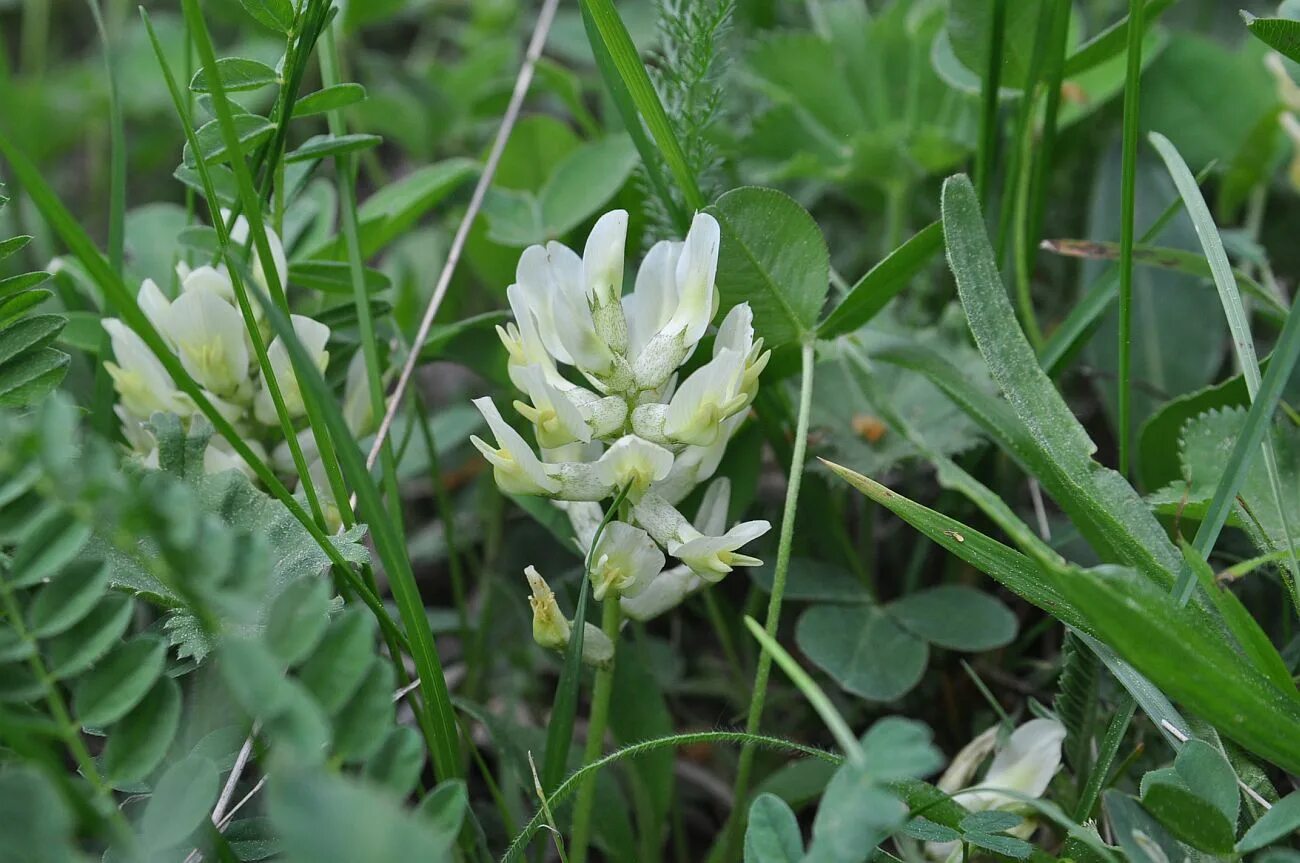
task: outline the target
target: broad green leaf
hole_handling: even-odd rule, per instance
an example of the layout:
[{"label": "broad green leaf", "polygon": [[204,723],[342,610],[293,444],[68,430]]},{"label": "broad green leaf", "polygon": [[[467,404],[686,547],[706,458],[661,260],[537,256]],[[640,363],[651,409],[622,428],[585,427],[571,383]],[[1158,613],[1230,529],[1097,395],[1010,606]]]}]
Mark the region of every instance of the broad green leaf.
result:
[{"label": "broad green leaf", "polygon": [[772,348],[811,337],[829,287],[829,259],[826,244],[816,223],[798,203],[780,191],[755,187],[743,187],[726,193],[707,209],[720,223],[721,237],[717,279],[723,310],[747,300],[753,310],[755,330]]},{"label": "broad green leaf", "polygon": [[1234,835],[1240,807],[1240,796],[1237,785],[1237,777],[1227,757],[1216,747],[1202,740],[1192,739],[1187,742],[1179,752],[1175,762],[1175,770],[1190,791],[1213,805],[1233,828]]},{"label": "broad green leaf", "polygon": [[[237,114],[232,117],[241,151],[248,152],[267,139],[276,128],[275,124],[266,118],[253,114]],[[212,164],[228,161],[230,157],[218,121],[213,119],[196,130],[196,138],[205,162]],[[196,166],[197,158],[187,142],[183,151],[183,165],[192,168]]]},{"label": "broad green leaf", "polygon": [[921,680],[928,660],[928,648],[925,641],[905,630],[892,617],[873,606],[843,606],[819,605],[808,608],[800,617],[796,630],[796,641],[804,654],[848,691],[874,701],[892,701],[907,693]]},{"label": "broad green leaf", "polygon": [[363,762],[373,756],[383,744],[385,734],[395,721],[392,693],[395,687],[395,675],[391,662],[378,654],[372,658],[369,670],[360,686],[333,719],[333,755],[341,761],[350,763]]},{"label": "broad green leaf", "polygon": [[744,842],[744,863],[798,863],[804,858],[803,840],[795,814],[781,798],[769,793],[758,794],[750,806]]},{"label": "broad green leaf", "polygon": [[220,778],[214,765],[208,759],[190,756],[171,766],[158,781],[141,818],[140,828],[144,843],[150,850],[159,851],[173,847],[189,837],[208,817],[220,791]]},{"label": "broad green leaf", "polygon": [[134,710],[112,728],[102,754],[101,763],[106,776],[117,785],[139,781],[151,773],[164,758],[179,727],[181,708],[181,695],[179,686],[171,677],[163,676],[156,681],[150,691]]},{"label": "broad green leaf", "polygon": [[245,10],[257,21],[267,27],[281,33],[287,34],[291,32],[294,21],[294,10],[291,0],[240,0]]},{"label": "broad green leaf", "polygon": [[1143,807],[1160,821],[1175,837],[1199,850],[1215,854],[1226,854],[1232,851],[1235,837],[1235,826],[1212,804],[1182,786],[1166,782],[1155,782],[1145,789],[1141,798]]},{"label": "broad green leaf", "polygon": [[333,714],[343,706],[365,679],[375,652],[375,625],[373,617],[362,609],[353,607],[331,622],[319,645],[298,671],[298,677],[306,688],[329,714]]},{"label": "broad green leaf", "polygon": [[1242,10],[1241,15],[1247,28],[1256,38],[1294,62],[1300,62],[1300,21],[1283,18],[1260,18]]},{"label": "broad green leaf", "polygon": [[293,666],[307,657],[319,642],[329,623],[329,588],[327,582],[320,579],[304,578],[291,583],[271,604],[264,637],[267,647],[286,665]]},{"label": "broad green leaf", "polygon": [[923,723],[897,716],[883,718],[874,723],[860,739],[865,762],[873,776],[880,781],[885,782],[913,779],[935,773],[944,763],[943,754],[934,746],[932,730]]},{"label": "broad green leaf", "polygon": [[910,594],[886,606],[886,611],[906,629],[935,645],[954,650],[977,652],[995,649],[1010,643],[1018,632],[1016,616],[997,598],[971,587],[956,585],[945,585]]},{"label": "broad green leaf", "polygon": [[1017,416],[1028,430],[1036,453],[1032,468],[1097,552],[1107,559],[1137,567],[1146,577],[1158,584],[1170,584],[1182,561],[1162,528],[1124,477],[1092,460],[1096,447],[1045,373],[1020,328],[997,268],[973,186],[963,175],[947,179],[943,189],[943,220],[949,260],[974,339]]},{"label": "broad green leaf", "polygon": [[340,83],[306,95],[295,102],[292,116],[296,118],[317,115],[348,106],[365,100],[367,95],[364,87],[357,83]]},{"label": "broad green leaf", "polygon": [[[278,83],[278,76],[274,69],[259,61],[245,58],[224,58],[217,61],[216,70],[224,89],[228,92],[236,92],[254,90],[272,84]],[[189,86],[192,91],[198,93],[209,93],[212,89],[207,77],[207,69],[199,69],[192,78]]]},{"label": "broad green leaf", "polygon": [[[1169,441],[1180,441],[1185,426],[1200,415],[1219,408],[1249,406],[1249,396],[1243,377],[1239,374],[1214,385],[1182,395],[1167,402],[1142,424],[1138,448],[1138,464],[1143,485],[1148,489],[1158,489],[1182,479],[1180,454],[1177,447],[1170,446]],[[1267,356],[1260,365],[1265,368],[1270,360]]]},{"label": "broad green leaf", "polygon": [[1248,829],[1237,844],[1236,849],[1239,853],[1250,853],[1287,836],[1300,829],[1300,792],[1292,792],[1277,802]]},{"label": "broad green leaf", "polygon": [[272,778],[267,794],[269,815],[280,836],[286,859],[295,863],[353,863],[360,860],[449,860],[454,837],[447,837],[425,820],[405,810],[397,799],[375,787],[326,772],[284,772]]},{"label": "broad green leaf", "polygon": [[328,718],[314,699],[295,679],[285,681],[284,700],[279,711],[265,720],[263,728],[274,749],[285,755],[287,761],[304,767],[321,765],[330,754],[327,750],[331,735],[331,726]]},{"label": "broad green leaf", "polygon": [[102,659],[75,687],[73,706],[78,719],[85,727],[101,727],[109,725],[123,717],[145,698],[163,671],[166,657],[166,645],[159,637],[151,635],[142,635],[119,646]]},{"label": "broad green leaf", "polygon": [[128,596],[111,592],[101,600],[97,607],[71,628],[50,640],[46,645],[49,673],[57,680],[80,674],[106,654],[120,639],[130,623],[134,609],[134,603]]},{"label": "broad green leaf", "polygon": [[852,286],[847,294],[818,327],[817,334],[820,339],[829,339],[855,331],[878,314],[892,298],[898,295],[910,282],[937,254],[943,246],[943,233],[941,224],[932,223],[909,239],[873,267]]},{"label": "broad green leaf", "polygon": [[296,149],[285,154],[284,160],[286,164],[323,159],[342,155],[376,147],[384,140],[377,135],[365,134],[357,134],[337,135],[323,134],[311,137]]}]

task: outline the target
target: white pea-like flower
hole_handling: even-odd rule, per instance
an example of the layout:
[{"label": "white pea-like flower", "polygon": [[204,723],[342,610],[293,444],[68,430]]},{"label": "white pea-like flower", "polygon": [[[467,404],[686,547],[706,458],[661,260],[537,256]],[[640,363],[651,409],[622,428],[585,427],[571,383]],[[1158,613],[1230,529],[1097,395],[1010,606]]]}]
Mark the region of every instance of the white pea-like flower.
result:
[{"label": "white pea-like flower", "polygon": [[[289,352],[281,338],[277,336],[267,349],[267,357],[289,416],[295,418],[303,415],[306,410],[299,380],[295,372]],[[330,328],[304,315],[291,315],[291,320],[296,336],[318,371],[323,373],[328,364],[329,354],[325,349],[330,335]],[[264,386],[255,397],[255,415],[260,422],[271,425],[279,422],[270,390]]]},{"label": "white pea-like flower", "polygon": [[712,582],[718,581],[736,567],[749,567],[761,565],[762,561],[757,558],[739,553],[738,549],[769,532],[771,524],[763,519],[739,523],[721,536],[698,535],[679,544],[670,547],[669,551],[703,579]]},{"label": "white pea-like flower", "polygon": [[[644,620],[663,612],[737,567],[760,563],[740,549],[771,529],[766,521],[747,521],[726,530],[729,487],[725,480],[711,487],[694,525],[681,514],[676,505],[716,472],[729,442],[744,421],[770,354],[755,335],[753,313],[745,302],[732,307],[719,325],[710,360],[687,376],[682,370],[717,314],[720,298],[716,283],[722,230],[712,215],[697,214],[685,239],[654,243],[637,271],[631,293],[623,295],[628,215],[620,209],[599,218],[588,236],[581,255],[557,241],[523,250],[506,295],[515,321],[497,329],[508,356],[509,378],[522,395],[513,406],[531,426],[537,449],[505,422],[489,398],[475,400],[495,438],[495,446],[470,438],[492,465],[496,482],[507,493],[546,496],[565,511],[574,527],[578,549],[592,564],[589,574],[597,601],[617,599],[628,616]],[[535,634],[541,643],[556,649],[568,639],[566,623],[541,577],[532,575]],[[593,543],[607,502],[626,488],[625,507]]]},{"label": "white pea-like flower", "polygon": [[595,547],[590,575],[593,588],[593,597],[598,601],[603,600],[608,592],[621,596],[635,596],[646,588],[664,567],[666,557],[645,531],[623,522],[616,521],[607,525]]},{"label": "white pea-like flower", "polygon": [[473,400],[475,406],[484,417],[497,443],[496,447],[490,446],[475,434],[469,438],[471,442],[493,466],[494,477],[498,485],[508,493],[530,495],[551,495],[560,491],[561,483],[547,473],[546,468],[527,443],[503,418],[491,399],[486,397]]},{"label": "white pea-like flower", "polygon": [[192,275],[181,295],[171,304],[166,316],[168,333],[187,372],[204,387],[222,397],[243,397],[251,384],[249,373],[249,352],[246,340],[244,322],[238,310],[216,290],[203,281],[195,281]]},{"label": "white pea-like flower", "polygon": [[113,381],[124,409],[133,415],[136,425],[149,418],[154,412],[163,412],[186,416],[192,411],[188,401],[177,389],[173,380],[161,363],[139,336],[117,318],[103,319],[103,325],[110,337],[110,344],[116,361],[106,361],[105,367]]}]

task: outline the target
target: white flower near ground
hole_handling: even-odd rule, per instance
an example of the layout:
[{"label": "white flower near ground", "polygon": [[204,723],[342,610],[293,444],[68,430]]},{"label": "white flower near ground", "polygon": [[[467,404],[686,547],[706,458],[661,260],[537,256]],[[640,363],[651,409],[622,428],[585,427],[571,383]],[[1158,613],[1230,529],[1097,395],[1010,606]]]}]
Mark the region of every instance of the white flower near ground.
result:
[{"label": "white flower near ground", "polygon": [[119,395],[122,407],[141,422],[159,410],[187,417],[192,409],[184,395],[178,391],[173,380],[162,364],[139,336],[118,319],[110,318],[102,322],[110,337],[110,345],[116,361],[106,361],[105,366]]},{"label": "white flower near ground", "polygon": [[700,535],[670,547],[670,552],[704,580],[712,582],[718,581],[736,567],[750,567],[762,565],[762,561],[754,557],[739,553],[738,549],[767,533],[772,525],[762,519],[738,524],[720,536]]},{"label": "white flower near ground", "polygon": [[[1019,726],[1001,743],[998,739],[999,726],[988,729],[960,751],[937,783],[939,789],[955,797],[958,802],[970,811],[1017,810],[1023,808],[1023,797],[1038,799],[1045,793],[1062,760],[1062,746],[1066,733],[1064,726],[1055,719],[1036,718]],[[926,843],[926,853],[932,860],[949,861],[960,858],[960,842],[938,843]],[[1027,819],[1009,833],[1020,838],[1029,838],[1036,826],[1032,819]],[[973,776],[991,751],[994,757],[981,781],[973,782]]]},{"label": "white flower near ground", "polygon": [[242,397],[251,387],[249,368],[249,352],[245,337],[244,322],[239,312],[216,290],[205,284],[191,285],[187,279],[187,287],[167,311],[166,318],[168,334],[186,371],[202,386],[222,397]]},{"label": "white flower near ground", "polygon": [[503,418],[490,398],[478,398],[472,402],[484,417],[496,441],[497,447],[490,446],[475,434],[470,437],[470,441],[492,465],[496,482],[506,493],[533,495],[549,495],[557,493],[561,487],[560,483],[548,474],[546,468],[527,443]]},{"label": "white flower near ground", "polygon": [[[535,567],[529,565],[524,571],[531,590],[529,601],[533,614],[532,630],[534,639],[541,647],[561,652],[567,648],[571,635],[571,623],[562,613],[556,601],[554,593]],[[597,666],[607,666],[614,657],[614,648],[612,642],[599,628],[587,622],[584,627],[582,657],[585,663]]]}]

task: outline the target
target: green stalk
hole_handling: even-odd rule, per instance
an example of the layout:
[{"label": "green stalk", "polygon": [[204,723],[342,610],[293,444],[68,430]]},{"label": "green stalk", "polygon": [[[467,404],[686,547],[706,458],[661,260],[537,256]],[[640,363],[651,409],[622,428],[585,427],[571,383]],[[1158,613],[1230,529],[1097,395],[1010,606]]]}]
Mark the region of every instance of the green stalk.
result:
[{"label": "green stalk", "polygon": [[1011,233],[1013,237],[1013,266],[1016,288],[1016,294],[1022,326],[1028,339],[1036,354],[1041,352],[1044,344],[1044,338],[1033,307],[1031,270],[1032,252],[1025,246],[1028,232],[1030,187],[1032,183],[1033,151],[1034,136],[1032,123],[1027,123],[1023,130],[1023,136],[1020,142],[1019,176],[1013,201],[1004,201],[1004,206],[1015,209]]},{"label": "green stalk", "polygon": [[39,79],[44,76],[50,23],[50,0],[24,0],[22,13],[21,50],[21,70],[26,76]]},{"label": "green stalk", "polygon": [[1121,193],[1121,243],[1119,269],[1119,323],[1118,402],[1119,473],[1127,475],[1130,461],[1131,413],[1131,349],[1133,254],[1135,230],[1135,197],[1139,110],[1139,79],[1141,68],[1143,0],[1130,0],[1127,46],[1127,62],[1123,116],[1123,139]]},{"label": "green stalk", "polygon": [[987,196],[991,186],[998,145],[998,131],[999,95],[1006,12],[1006,0],[993,0],[993,10],[988,51],[988,60],[981,90],[982,104],[980,127],[980,138],[976,168],[976,182],[979,198],[987,209],[988,203]]},{"label": "green stalk", "polygon": [[1081,824],[1090,818],[1128,727],[1135,714],[1136,703],[1133,697],[1125,691],[1105,735],[1095,763],[1089,776],[1075,813],[1075,820]]},{"label": "green stalk", "polygon": [[[764,629],[767,636],[774,640],[777,634],[791,555],[795,519],[805,462],[814,380],[814,341],[806,340],[801,347],[801,383],[799,408],[773,581]],[[733,792],[734,806],[725,828],[723,861],[737,860],[743,819],[756,750],[751,743],[742,748]],[[760,727],[772,662],[772,654],[764,648],[759,657],[746,726],[746,734],[755,735]]]},{"label": "green stalk", "polygon": [[471,630],[465,588],[464,564],[459,551],[458,533],[455,523],[455,510],[443,476],[435,438],[423,400],[417,391],[413,391],[415,416],[429,456],[429,470],[439,517],[443,523],[453,599],[456,607],[461,641],[464,649],[468,650],[471,643]]},{"label": "green stalk", "polygon": [[[171,96],[186,139],[196,156],[196,166],[204,191],[220,250],[224,253],[231,284],[265,384],[272,399],[278,419],[315,522],[322,531],[325,527],[326,520],[291,418],[269,359],[268,351],[245,287],[239,263],[232,254],[230,235],[222,218],[210,170],[200,150],[194,127],[181,96],[178,84],[167,62],[151,20],[146,11],[142,9],[141,15]],[[220,82],[215,82],[213,87],[220,87]]]},{"label": "green stalk", "polygon": [[[583,764],[588,765],[596,762],[601,754],[608,722],[614,675],[613,663],[616,659],[622,608],[617,597],[612,595],[602,603],[602,630],[615,646],[615,657],[607,668],[596,671]],[[579,786],[575,805],[570,842],[570,863],[585,863],[589,846],[592,808],[596,788],[595,776],[591,775]],[[585,582],[582,590],[587,589]]]},{"label": "green stalk", "polygon": [[[101,43],[107,73],[110,138],[110,165],[108,247],[109,263],[115,272],[122,276],[124,256],[124,229],[126,189],[126,149],[124,123],[118,91],[116,55],[97,0],[86,0]],[[117,422],[113,409],[114,389],[104,361],[111,357],[111,341],[106,330],[101,329],[99,347],[100,362],[95,365],[92,417],[92,425],[101,436],[112,440]]]},{"label": "green stalk", "polygon": [[1022,265],[1028,270],[1032,270],[1042,232],[1052,161],[1057,135],[1057,127],[1069,27],[1070,0],[1050,0],[1056,5],[1048,52],[1048,67],[1044,81],[1046,94],[1041,137],[1035,153],[1034,174],[1031,191],[1032,207],[1024,241],[1027,258]]},{"label": "green stalk", "polygon": [[[359,233],[358,205],[355,185],[356,169],[355,159],[349,153],[336,156],[337,185],[341,204],[342,224],[351,277],[353,301],[357,314],[372,414],[376,418],[383,416],[386,409],[380,359],[375,334],[375,328],[366,287]],[[388,500],[389,513],[399,533],[403,530],[398,482],[390,438],[385,437],[381,450],[381,462],[385,494]],[[322,83],[327,87],[340,83],[339,52],[332,26],[326,26],[323,35],[324,44],[320,56]],[[328,113],[328,124],[332,135],[341,136],[347,132],[341,108]]]}]

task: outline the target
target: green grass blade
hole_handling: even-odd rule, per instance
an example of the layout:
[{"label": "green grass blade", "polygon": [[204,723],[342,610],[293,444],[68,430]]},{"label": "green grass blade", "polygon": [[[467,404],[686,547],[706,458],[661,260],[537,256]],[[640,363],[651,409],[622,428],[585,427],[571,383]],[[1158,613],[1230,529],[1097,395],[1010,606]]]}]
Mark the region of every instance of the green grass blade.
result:
[{"label": "green grass blade", "polygon": [[943,234],[941,225],[935,222],[922,229],[874,266],[855,283],[841,301],[818,326],[817,335],[818,339],[831,339],[854,331],[868,322],[908,285],[912,278],[920,272],[943,247]]},{"label": "green grass blade", "polygon": [[384,629],[405,644],[405,636],[395,628],[378,598],[359,581],[346,559],[260,456],[250,448],[236,429],[219,411],[169,348],[159,333],[137,305],[134,297],[120,277],[115,273],[82,227],[65,208],[43,178],[38,168],[1,132],[0,151],[34,203],[103,293],[105,305],[141,337],[181,391],[185,393],[245,462],[270,494],[279,500],[304,527],[334,564],[342,571]]},{"label": "green grass blade", "polygon": [[[625,90],[647,127],[685,199],[686,206],[691,210],[701,210],[706,203],[665,110],[627,30],[611,0],[581,0],[581,10],[595,51],[597,41],[608,54],[619,79],[604,81],[611,91],[620,87]],[[648,167],[651,161],[643,151],[643,159]]]},{"label": "green grass blade", "polygon": [[458,727],[442,667],[403,539],[386,514],[380,493],[365,465],[365,458],[349,431],[340,409],[324,379],[299,341],[287,315],[272,301],[259,291],[258,295],[271,325],[289,352],[296,375],[305,392],[309,391],[322,409],[327,430],[334,440],[340,465],[357,498],[359,511],[370,527],[376,551],[383,564],[409,640],[410,650],[421,684],[420,710],[416,711],[439,781],[462,776]]},{"label": "green grass blade", "polygon": [[863,762],[864,757],[861,745],[843,717],[822,689],[786,650],[753,618],[747,615],[743,618],[745,625],[764,650],[771,654],[778,665],[785,671],[820,717],[848,759],[859,763]]},{"label": "green grass blade", "polygon": [[998,121],[999,117],[1000,81],[1004,43],[1007,0],[992,0],[992,16],[989,34],[988,58],[981,85],[981,107],[979,141],[976,159],[976,186],[981,201],[987,204],[997,158],[999,136]]},{"label": "green grass blade", "polygon": [[[1261,375],[1247,316],[1223,243],[1208,207],[1190,171],[1173,144],[1160,134],[1152,133],[1152,143],[1163,159],[1188,210],[1208,261],[1233,340],[1234,348],[1252,402],[1258,397]],[[1294,580],[1300,573],[1300,565],[1282,495],[1282,485],[1271,435],[1265,435],[1263,442],[1263,455],[1272,495],[1284,530],[1291,563],[1289,585],[1296,608],[1300,613],[1300,598],[1297,594]],[[1195,549],[1207,559],[1212,548],[1199,545]],[[1186,580],[1180,571],[1179,586]]]},{"label": "green grass blade", "polygon": [[1130,0],[1127,34],[1127,58],[1124,94],[1121,193],[1121,228],[1119,272],[1119,304],[1118,409],[1119,473],[1127,477],[1129,470],[1131,436],[1131,352],[1133,253],[1135,241],[1135,206],[1142,38],[1143,0]]},{"label": "green grass blade", "polygon": [[570,641],[565,654],[565,660],[552,703],[552,709],[547,731],[546,746],[541,777],[542,787],[548,794],[557,788],[567,766],[577,712],[582,666],[582,654],[589,603],[589,586],[595,548],[609,523],[616,518],[630,488],[629,484],[620,492],[607,509],[593,536],[593,540],[584,560],[584,576],[579,589],[579,597],[571,627]]},{"label": "green grass blade", "polygon": [[873,500],[898,515],[930,539],[1072,627],[1104,643],[1163,692],[1215,725],[1221,732],[1252,751],[1281,765],[1300,764],[1300,694],[1279,688],[1244,660],[1237,648],[1198,607],[1178,607],[1164,590],[1136,577],[1132,571],[1114,567],[1085,570],[1049,559],[1033,560],[958,521],[942,515],[843,467],[831,468]]},{"label": "green grass blade", "polygon": [[948,258],[973,337],[993,376],[1033,442],[1034,470],[1105,560],[1132,565],[1157,584],[1171,584],[1182,559],[1144,502],[1123,477],[1097,463],[1092,457],[1097,448],[1042,368],[1019,327],[996,266],[973,187],[963,175],[946,180],[941,200]]},{"label": "green grass blade", "polygon": [[[1130,18],[1126,16],[1080,46],[1069,56],[1064,68],[1065,77],[1073,77],[1081,74],[1122,53],[1130,40],[1129,30]],[[1146,0],[1145,10],[1137,32],[1142,35],[1166,9],[1173,5],[1176,0]]]}]

